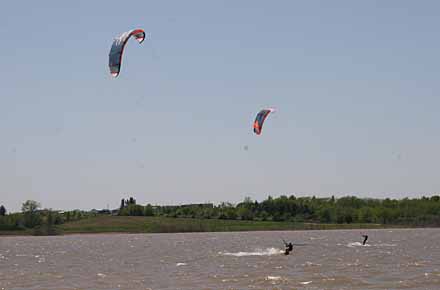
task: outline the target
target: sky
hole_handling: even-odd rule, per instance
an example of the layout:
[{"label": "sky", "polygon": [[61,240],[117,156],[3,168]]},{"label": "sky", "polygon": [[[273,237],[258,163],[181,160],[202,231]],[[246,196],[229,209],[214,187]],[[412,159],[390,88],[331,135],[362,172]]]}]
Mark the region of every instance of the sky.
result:
[{"label": "sky", "polygon": [[[65,209],[117,208],[121,199],[134,196],[140,204],[174,204],[223,201],[238,202],[247,196],[258,200],[282,194],[319,197],[354,195],[360,197],[397,198],[426,196],[439,193],[440,133],[440,41],[438,37],[440,1],[190,1],[44,1],[4,2],[0,11],[0,31],[3,40],[0,49],[0,201],[10,211],[18,211],[26,199],[38,200],[44,208]],[[132,38],[126,47],[120,77],[113,79],[108,71],[108,53],[114,37],[133,28],[144,28],[150,38],[140,45]],[[251,124],[258,110],[267,107],[277,109],[265,122],[262,135],[254,135]]]}]

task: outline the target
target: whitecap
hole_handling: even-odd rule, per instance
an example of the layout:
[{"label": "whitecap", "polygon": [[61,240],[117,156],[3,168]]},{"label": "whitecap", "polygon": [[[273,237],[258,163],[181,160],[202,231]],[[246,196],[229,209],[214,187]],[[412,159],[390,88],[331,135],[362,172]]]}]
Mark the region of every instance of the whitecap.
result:
[{"label": "whitecap", "polygon": [[281,280],[281,276],[267,276],[266,280]]},{"label": "whitecap", "polygon": [[285,252],[284,251],[279,249],[273,248],[268,248],[264,250],[258,249],[252,252],[223,252],[225,253],[219,252],[219,254],[227,256],[234,256],[238,257],[247,256],[267,256],[283,254]]},{"label": "whitecap", "polygon": [[306,263],[302,265],[305,266],[322,266],[322,264],[315,263],[307,261],[306,262]]},{"label": "whitecap", "polygon": [[391,244],[384,243],[380,244],[376,244],[373,246],[382,247],[394,247],[398,245],[394,244]]},{"label": "whitecap", "polygon": [[351,242],[353,243],[348,243],[347,246],[350,247],[359,247],[357,246],[364,247],[368,247],[371,245],[367,244],[363,245],[362,243],[358,242]]},{"label": "whitecap", "polygon": [[304,282],[300,282],[300,284],[307,285],[313,282],[311,281],[306,281]]},{"label": "whitecap", "polygon": [[186,263],[179,262],[181,263],[176,263],[176,266],[184,266],[188,264]]}]

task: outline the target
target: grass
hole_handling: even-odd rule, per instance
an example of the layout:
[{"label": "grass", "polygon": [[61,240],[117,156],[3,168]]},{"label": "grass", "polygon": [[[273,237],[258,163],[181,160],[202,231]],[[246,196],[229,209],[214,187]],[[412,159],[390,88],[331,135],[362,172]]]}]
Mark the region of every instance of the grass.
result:
[{"label": "grass", "polygon": [[385,225],[375,224],[326,224],[304,223],[281,222],[265,221],[249,221],[229,220],[207,219],[174,218],[158,217],[145,217],[123,216],[98,216],[77,221],[66,223],[59,227],[65,234],[74,233],[107,233],[111,232],[130,233],[166,233],[189,232],[207,232],[242,231],[259,231],[282,230],[317,230],[375,228],[385,228]]},{"label": "grass", "polygon": [[0,230],[0,236],[22,236],[31,235],[32,233],[32,231],[27,229],[25,230]]}]

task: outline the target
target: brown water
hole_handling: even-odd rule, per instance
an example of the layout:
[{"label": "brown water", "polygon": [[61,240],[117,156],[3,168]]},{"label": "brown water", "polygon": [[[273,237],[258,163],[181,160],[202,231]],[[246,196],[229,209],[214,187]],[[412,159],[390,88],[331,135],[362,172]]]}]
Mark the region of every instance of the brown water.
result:
[{"label": "brown water", "polygon": [[[369,239],[367,247],[361,245],[360,231],[301,231],[279,232],[209,233],[177,234],[118,234],[76,235],[53,237],[0,237],[0,289],[14,290],[51,289],[57,290],[70,289],[436,289],[440,289],[440,229],[419,229],[415,230],[368,230]],[[294,247],[294,252],[287,257],[279,251],[283,246],[281,238],[303,245]]]}]

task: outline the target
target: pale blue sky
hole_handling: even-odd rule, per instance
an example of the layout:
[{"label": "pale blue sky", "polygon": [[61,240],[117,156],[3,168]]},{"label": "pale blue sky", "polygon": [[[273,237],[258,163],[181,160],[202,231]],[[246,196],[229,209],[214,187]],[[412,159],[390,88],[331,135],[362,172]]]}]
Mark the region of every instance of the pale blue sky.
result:
[{"label": "pale blue sky", "polygon": [[[440,136],[440,70],[438,29],[440,25],[440,1],[234,1],[6,1],[0,10],[1,55],[0,136],[0,202],[10,210],[18,210],[25,199],[36,199],[46,207],[60,209],[117,207],[122,197],[135,196],[140,203],[176,204],[190,202],[240,201],[246,196],[261,200],[268,195],[289,194],[326,196],[355,194],[362,197],[415,197],[439,192]],[[112,38],[121,33],[136,27],[144,28],[152,37],[141,45],[132,39],[126,48],[120,77],[110,78],[107,65]],[[261,137],[252,134],[252,122],[259,109],[269,106],[278,110],[267,119]]]}]

